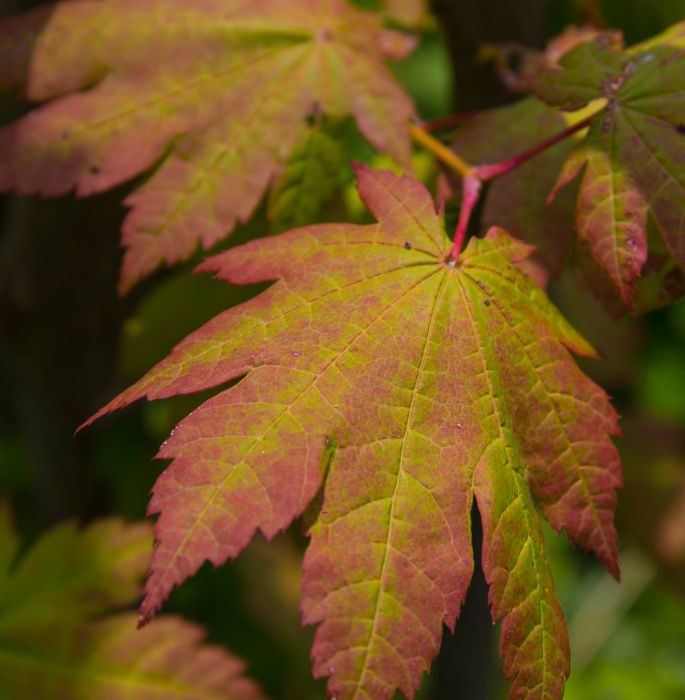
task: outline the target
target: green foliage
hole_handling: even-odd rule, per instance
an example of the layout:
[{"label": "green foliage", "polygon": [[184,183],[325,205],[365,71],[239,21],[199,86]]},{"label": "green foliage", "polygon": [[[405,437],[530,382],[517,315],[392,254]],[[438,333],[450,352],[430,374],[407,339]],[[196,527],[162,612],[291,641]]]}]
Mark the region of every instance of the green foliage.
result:
[{"label": "green foliage", "polygon": [[259,700],[261,695],[253,683],[242,677],[242,664],[218,648],[201,645],[202,630],[178,618],[166,617],[142,633],[136,631],[136,615],[114,611],[131,603],[137,596],[140,580],[145,572],[151,535],[148,525],[127,525],[116,519],[99,521],[79,532],[73,525],[61,526],[47,533],[16,563],[18,543],[5,508],[0,516],[0,698],[52,697],[67,700],[97,697],[115,700],[131,697],[160,698],[176,697],[197,700]]},{"label": "green foliage", "polygon": [[345,164],[343,153],[337,142],[320,127],[312,127],[299,145],[293,152],[285,166],[283,173],[271,190],[268,211],[269,218],[273,223],[274,230],[280,232],[305,225],[313,221],[338,187]]}]

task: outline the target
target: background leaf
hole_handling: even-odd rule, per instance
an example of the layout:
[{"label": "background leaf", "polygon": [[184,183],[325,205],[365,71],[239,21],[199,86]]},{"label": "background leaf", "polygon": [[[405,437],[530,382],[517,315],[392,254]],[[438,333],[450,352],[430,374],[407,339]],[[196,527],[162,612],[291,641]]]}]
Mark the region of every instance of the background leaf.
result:
[{"label": "background leaf", "polygon": [[[164,700],[171,696],[191,700],[258,700],[262,697],[255,685],[243,677],[243,665],[220,648],[201,645],[203,632],[196,626],[174,617],[163,618],[141,633],[136,628],[136,616],[128,613],[100,617],[104,613],[131,603],[137,596],[138,584],[146,569],[151,537],[148,525],[127,525],[116,519],[98,521],[80,532],[74,526],[60,526],[44,536],[13,568],[3,572],[0,587],[0,695],[7,698],[52,697],[68,700],[96,697],[117,700],[132,697]],[[12,530],[6,512],[0,525],[2,542],[12,538]]]},{"label": "background leaf", "polygon": [[[658,232],[662,245],[681,269],[685,268],[685,240],[683,203],[685,199],[685,144],[681,131],[685,116],[682,105],[684,55],[680,37],[682,30],[676,25],[668,33],[624,53],[617,44],[602,37],[578,46],[562,58],[559,67],[546,70],[536,82],[536,93],[549,103],[566,109],[579,107],[592,100],[603,99],[606,104],[594,118],[587,138],[570,157],[559,181],[565,184],[583,170],[578,203],[578,229],[588,254],[604,274],[624,305],[635,310],[652,307],[660,297],[644,285],[638,288],[640,295],[635,299],[637,281],[648,259],[648,223]],[[673,279],[663,300],[668,301],[682,289],[682,284]],[[651,267],[663,269],[662,278],[669,273],[663,262],[652,262]]]},{"label": "background leaf", "polygon": [[294,150],[285,166],[284,171],[271,190],[269,201],[268,215],[275,232],[279,232],[312,223],[343,180],[340,174],[344,171],[345,161],[339,144],[320,127],[311,127],[302,141]]},{"label": "background leaf", "polygon": [[104,191],[159,164],[153,175],[125,201],[132,210],[122,228],[126,248],[121,285],[123,292],[160,265],[187,259],[198,245],[211,246],[250,217],[280,167],[307,134],[307,118],[320,111],[337,120],[351,114],[369,144],[406,164],[409,159],[408,123],[414,112],[411,101],[384,65],[385,57],[404,57],[415,43],[399,34],[384,31],[377,16],[357,10],[343,0],[290,3],[268,0],[246,3],[235,0],[204,0],[198,3],[123,0],[115,5],[93,1],[64,3],[2,22],[0,32],[9,36],[9,49],[0,53],[9,67],[9,83],[25,78],[25,91],[32,101],[53,101],[0,131],[0,189],[55,196],[74,189],[82,196]]}]

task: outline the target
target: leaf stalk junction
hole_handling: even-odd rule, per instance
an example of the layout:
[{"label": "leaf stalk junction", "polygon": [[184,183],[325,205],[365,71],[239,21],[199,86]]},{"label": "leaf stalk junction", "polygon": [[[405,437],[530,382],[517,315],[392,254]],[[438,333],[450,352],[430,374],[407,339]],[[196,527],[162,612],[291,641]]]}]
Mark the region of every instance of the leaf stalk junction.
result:
[{"label": "leaf stalk junction", "polygon": [[[471,164],[432,135],[430,131],[460,122],[459,115],[429,122],[418,122],[410,126],[410,134],[414,142],[428,150],[439,160],[462,178],[462,202],[452,247],[446,259],[453,262],[457,260],[462,249],[472,214],[479,201],[485,182],[507,174],[541,153],[589,126],[596,112],[511,158],[496,163],[475,165]],[[465,119],[469,118],[473,115],[466,115]]]}]

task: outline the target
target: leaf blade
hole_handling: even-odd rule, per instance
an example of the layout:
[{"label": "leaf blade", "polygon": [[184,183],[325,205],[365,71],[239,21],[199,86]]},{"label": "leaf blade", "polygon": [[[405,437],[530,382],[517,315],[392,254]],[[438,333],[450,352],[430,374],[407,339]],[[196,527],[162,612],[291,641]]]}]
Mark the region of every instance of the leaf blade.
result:
[{"label": "leaf blade", "polygon": [[[410,160],[409,122],[415,112],[410,100],[383,62],[399,54],[400,35],[384,32],[378,16],[356,9],[343,0],[299,0],[296,4],[273,0],[203,0],[189,8],[182,2],[141,4],[124,0],[115,6],[88,0],[78,3],[61,3],[46,13],[37,40],[33,35],[39,22],[28,15],[4,26],[10,37],[8,51],[0,51],[14,73],[26,73],[25,60],[16,68],[11,55],[16,44],[33,54],[26,79],[29,95],[36,100],[56,99],[0,131],[0,189],[55,196],[75,189],[80,197],[100,192],[142,173],[159,161],[159,170],[126,202],[131,209],[122,233],[127,250],[121,285],[123,292],[160,265],[187,259],[199,244],[207,248],[230,233],[237,222],[249,218],[277,172],[306,131],[308,117],[321,110],[336,120],[350,115],[372,146],[407,164]],[[341,80],[334,82],[322,67],[335,64]]]},{"label": "leaf blade", "polygon": [[[617,421],[605,395],[576,369],[569,352],[593,357],[594,350],[556,311],[541,290],[516,267],[532,250],[496,228],[482,240],[472,239],[456,264],[445,256],[451,247],[427,190],[411,179],[357,165],[359,192],[379,222],[368,226],[320,225],[258,240],[219,255],[202,267],[236,283],[278,279],[262,296],[220,315],[180,344],[165,361],[99,413],[110,412],[142,397],[155,398],[215,387],[244,376],[182,421],[160,454],[175,460],[156,485],[151,510],[161,513],[156,530],[158,543],[142,614],[153,614],[170,590],[208,559],[217,565],[236,555],[258,528],[270,537],[297,517],[323,486],[323,499],[304,564],[303,611],[305,622],[319,623],[313,652],[316,675],[329,675],[329,691],[341,697],[391,697],[396,687],[411,696],[437,650],[443,624],[454,625],[471,575],[470,512],[475,493],[487,533],[485,549],[495,617],[505,619],[504,655],[514,697],[542,688],[543,697],[560,698],[568,664],[565,623],[552,586],[528,485],[534,489],[554,526],[565,527],[580,545],[594,549],[610,568],[617,568],[611,520],[620,473],[611,437]],[[515,514],[520,547],[508,550],[494,530],[506,508]],[[554,401],[563,391],[574,411],[558,413],[551,439],[545,416],[559,409]],[[583,440],[593,445],[583,453],[560,459]],[[582,405],[595,411],[585,424],[574,407]],[[525,542],[527,549],[523,576],[515,570]],[[600,500],[607,518],[590,518]],[[263,438],[273,424],[281,431]],[[565,501],[559,509],[550,493]],[[277,423],[287,413],[289,424]]]}]

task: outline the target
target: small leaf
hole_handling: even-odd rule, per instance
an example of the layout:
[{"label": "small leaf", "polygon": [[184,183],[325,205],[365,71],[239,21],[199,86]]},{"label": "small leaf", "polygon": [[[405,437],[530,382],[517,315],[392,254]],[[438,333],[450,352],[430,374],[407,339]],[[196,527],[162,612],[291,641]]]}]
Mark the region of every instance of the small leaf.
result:
[{"label": "small leaf", "polygon": [[276,232],[298,227],[313,222],[340,183],[344,164],[343,154],[338,143],[320,128],[313,127],[308,132],[304,139],[294,150],[285,166],[285,170],[270,192],[268,215]]},{"label": "small leaf", "polygon": [[613,517],[616,487],[622,482],[617,454],[609,436],[617,433],[617,420],[605,394],[578,370],[568,351],[592,357],[594,350],[567,324],[532,280],[515,267],[532,249],[495,228],[482,240],[472,239],[456,264],[446,257],[451,246],[427,189],[412,179],[358,165],[359,192],[379,223],[371,225],[331,224],[310,227],[233,248],[200,266],[238,284],[277,279],[263,295],[218,316],[178,345],[168,358],[99,412],[98,416],[145,397],[155,399],[217,387],[243,376],[241,381],[210,399],[179,424],[159,454],[173,461],[156,483],[149,511],[160,514],[155,530],[157,542],[141,612],[149,620],[170,592],[208,560],[216,566],[237,555],[259,528],[269,538],[301,515],[323,486],[323,500],[304,562],[303,607],[305,622],[319,624],[313,650],[315,675],[330,675],[329,692],[337,697],[391,698],[396,687],[411,697],[439,647],[443,625],[453,628],[472,574],[470,509],[475,495],[485,530],[483,558],[494,618],[503,620],[502,650],[514,697],[560,698],[568,668],[568,637],[545,555],[533,495],[556,530],[564,528],[576,543],[594,551],[616,576],[618,559]]},{"label": "small leaf", "polygon": [[357,10],[344,0],[253,0],[203,0],[189,4],[183,0],[122,0],[114,4],[88,0],[61,3],[45,10],[0,22],[0,36],[8,36],[8,49],[0,49],[0,72],[8,71],[7,86],[25,75],[25,90],[31,101],[51,101],[0,132],[0,189],[54,196],[75,190],[80,197],[104,191],[159,164],[151,177],[125,201],[131,210],[122,230],[126,249],[120,288],[125,291],[162,263],[172,264],[188,258],[199,244],[209,247],[250,217],[276,173],[306,135],[308,117],[320,112],[336,119],[352,114],[364,138],[375,148],[406,164],[410,157],[408,123],[414,112],[411,101],[383,63],[386,57],[405,56],[413,44],[397,33],[384,31],[378,16]]},{"label": "small leaf", "polygon": [[636,311],[652,305],[658,295],[648,292],[649,299],[635,298],[637,281],[648,262],[648,223],[652,222],[675,264],[685,271],[685,138],[682,133],[685,122],[685,58],[682,26],[678,25],[663,35],[625,52],[618,46],[601,38],[577,47],[561,59],[559,67],[544,72],[535,82],[537,94],[551,104],[567,109],[601,97],[606,106],[594,116],[587,138],[569,158],[556,189],[571,180],[584,169],[578,203],[579,234],[595,264],[602,270],[623,304]]}]

